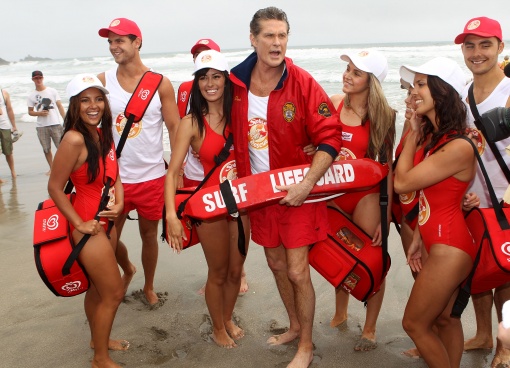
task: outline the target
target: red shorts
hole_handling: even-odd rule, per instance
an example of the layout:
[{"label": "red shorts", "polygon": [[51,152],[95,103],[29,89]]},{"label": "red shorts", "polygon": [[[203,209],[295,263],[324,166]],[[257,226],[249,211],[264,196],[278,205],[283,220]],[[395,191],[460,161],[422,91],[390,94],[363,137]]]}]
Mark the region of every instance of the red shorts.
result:
[{"label": "red shorts", "polygon": [[183,178],[183,186],[184,188],[191,187],[196,187],[202,182],[200,181],[189,179],[184,175]]},{"label": "red shorts", "polygon": [[161,219],[164,203],[164,190],[165,176],[148,181],[139,183],[129,184],[123,183],[124,193],[124,213],[128,213],[132,210],[137,210],[138,215],[148,220],[156,221]]},{"label": "red shorts", "polygon": [[296,248],[313,244],[327,237],[328,220],[326,208],[326,202],[317,202],[295,207],[276,204],[258,209],[249,212],[252,240],[258,244],[267,247],[273,248],[283,244],[285,248]]},{"label": "red shorts", "polygon": [[344,212],[349,215],[352,215],[357,205],[363,197],[369,194],[374,193],[379,193],[381,188],[377,185],[370,189],[365,191],[353,192],[347,193],[339,197],[334,199],[335,204],[339,206],[342,210]]}]

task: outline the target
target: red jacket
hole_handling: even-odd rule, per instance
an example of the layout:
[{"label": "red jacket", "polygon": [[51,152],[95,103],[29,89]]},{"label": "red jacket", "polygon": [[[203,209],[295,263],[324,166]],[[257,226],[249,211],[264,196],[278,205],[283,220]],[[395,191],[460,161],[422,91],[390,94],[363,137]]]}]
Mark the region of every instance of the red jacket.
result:
[{"label": "red jacket", "polygon": [[[303,164],[311,163],[313,156],[308,156],[303,152],[303,148],[311,143],[320,150],[328,153],[335,158],[341,146],[341,128],[338,115],[326,93],[308,72],[294,65],[290,58],[285,58],[286,69],[275,90],[270,93],[267,114],[269,161],[270,169],[274,169]],[[233,133],[238,177],[246,176],[251,174],[248,144],[248,93],[251,73],[257,61],[257,56],[254,52],[243,62],[231,70],[230,78],[234,85],[232,116]]]}]

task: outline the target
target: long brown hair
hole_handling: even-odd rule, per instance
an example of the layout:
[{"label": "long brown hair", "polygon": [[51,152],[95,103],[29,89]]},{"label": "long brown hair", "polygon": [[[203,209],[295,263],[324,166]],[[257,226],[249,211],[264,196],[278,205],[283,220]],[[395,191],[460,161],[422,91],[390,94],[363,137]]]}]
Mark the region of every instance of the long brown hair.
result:
[{"label": "long brown hair", "polygon": [[88,165],[88,177],[89,183],[93,182],[99,174],[99,159],[105,160],[111,149],[113,144],[112,123],[112,115],[109,103],[104,92],[98,89],[103,97],[104,103],[104,109],[100,124],[101,132],[99,136],[101,152],[99,150],[87,127],[80,116],[80,101],[79,94],[70,98],[68,110],[64,119],[64,134],[70,130],[75,130],[83,135],[85,144],[88,152],[86,162]]}]

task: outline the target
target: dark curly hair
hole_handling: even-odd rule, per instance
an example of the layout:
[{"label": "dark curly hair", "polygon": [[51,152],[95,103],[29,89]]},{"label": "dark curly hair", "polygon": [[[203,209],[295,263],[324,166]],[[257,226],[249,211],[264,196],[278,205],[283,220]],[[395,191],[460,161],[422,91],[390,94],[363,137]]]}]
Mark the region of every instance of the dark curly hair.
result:
[{"label": "dark curly hair", "polygon": [[99,134],[101,153],[87,127],[80,116],[80,94],[70,98],[68,110],[64,119],[64,134],[70,130],[75,130],[83,135],[85,143],[88,153],[86,161],[88,165],[88,182],[93,183],[99,174],[99,159],[105,160],[111,149],[113,143],[112,124],[112,115],[109,103],[104,92],[98,89],[103,97],[104,103],[104,109],[100,124],[101,130],[101,134]]}]

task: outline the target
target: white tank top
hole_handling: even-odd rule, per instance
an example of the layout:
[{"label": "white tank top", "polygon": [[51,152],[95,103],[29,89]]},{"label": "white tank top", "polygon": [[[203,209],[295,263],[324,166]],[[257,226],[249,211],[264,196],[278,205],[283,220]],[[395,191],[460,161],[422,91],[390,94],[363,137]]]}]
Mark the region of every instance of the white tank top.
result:
[{"label": "white tank top", "polygon": [[[163,158],[163,119],[161,109],[162,106],[158,92],[154,96],[141,121],[133,124],[121,154],[119,161],[120,176],[123,183],[137,183],[144,182],[158,178],[165,175],[165,166]],[[106,86],[109,92],[109,99],[112,112],[113,126],[113,134],[115,145],[117,145],[127,120],[124,116],[124,110],[132,94],[125,91],[120,85],[116,77],[116,69],[105,72]]]},{"label": "white tank top", "polygon": [[269,171],[270,167],[269,162],[268,135],[267,118],[267,111],[269,96],[261,97],[255,95],[250,92],[248,94],[248,138],[251,170],[252,174]]},{"label": "white tank top", "polygon": [[[500,202],[509,184],[489,146],[485,140],[477,146],[485,167],[491,179],[491,183],[499,200]],[[495,107],[504,107],[510,96],[510,78],[504,78],[489,96],[482,102],[476,105],[480,115]],[[480,208],[492,207],[492,203],[488,194],[483,176],[479,167],[477,167],[477,173],[467,192],[475,192],[480,198]],[[510,157],[505,152],[505,147],[510,145],[510,137],[495,143],[508,167],[510,164]],[[467,104],[468,116],[468,126],[475,127],[474,122],[474,118],[468,105]],[[470,82],[465,88],[462,95],[465,104],[468,94],[468,90],[471,84]]]},{"label": "white tank top", "polygon": [[0,129],[11,129],[11,124],[7,114],[7,111],[5,101],[3,94],[3,92],[0,88],[0,109],[2,113],[1,112],[0,119]]}]

